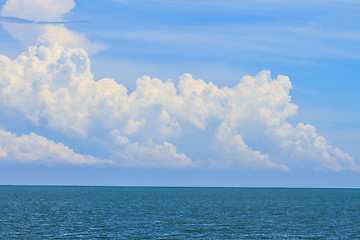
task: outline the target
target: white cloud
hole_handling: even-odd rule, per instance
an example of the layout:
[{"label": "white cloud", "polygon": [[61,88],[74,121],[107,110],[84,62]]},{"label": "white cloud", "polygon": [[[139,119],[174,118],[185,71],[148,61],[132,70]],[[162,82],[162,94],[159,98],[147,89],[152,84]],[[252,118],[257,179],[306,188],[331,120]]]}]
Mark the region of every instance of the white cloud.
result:
[{"label": "white cloud", "polygon": [[[78,47],[84,48],[90,55],[106,48],[105,45],[91,42],[82,35],[68,29],[63,25],[48,25],[26,24],[16,24],[3,22],[2,24],[4,29],[14,38],[18,40],[27,46],[37,43],[39,38],[51,38],[55,39],[64,46],[77,48]],[[74,8],[75,4],[74,0],[64,0],[60,1],[56,0],[7,0],[7,2],[3,5],[1,13],[2,16],[15,17],[35,21],[64,21],[63,16]]]},{"label": "white cloud", "polygon": [[132,142],[125,136],[122,134],[132,135],[134,132],[125,132],[123,133],[119,130],[115,129],[110,132],[107,137],[108,141],[114,145],[110,147],[113,157],[114,161],[118,164],[126,166],[157,167],[163,167],[178,168],[194,166],[194,164],[189,157],[182,153],[178,153],[176,147],[172,144],[166,141],[160,143],[156,143],[151,140],[151,137],[148,141],[140,142]]},{"label": "white cloud", "polygon": [[5,150],[5,148],[4,150],[2,146],[0,146],[0,158],[7,157],[7,152]]},{"label": "white cloud", "polygon": [[285,126],[286,130],[279,128],[277,133],[283,138],[282,147],[290,151],[294,158],[302,161],[302,163],[313,165],[318,168],[323,167],[331,169],[337,171],[345,169],[360,170],[360,167],[349,154],[343,152],[338,148],[331,145],[327,143],[326,139],[322,136],[318,135],[314,126],[307,124],[300,123],[294,128],[289,125]]},{"label": "white cloud", "polygon": [[82,48],[86,50],[88,54],[94,54],[107,48],[104,44],[96,43],[90,41],[83,35],[70,30],[63,26],[59,25],[47,25],[42,27],[43,28],[43,32],[40,36],[40,38],[52,38],[57,40],[62,46],[76,48]]},{"label": "white cloud", "polygon": [[[220,127],[218,132],[216,136],[218,140],[219,140],[226,146],[222,146],[224,150],[221,157],[224,161],[231,161],[227,163],[230,166],[234,164],[239,163],[246,166],[254,167],[271,168],[275,168],[283,170],[290,170],[287,166],[275,163],[270,161],[268,154],[262,154],[258,151],[251,150],[245,143],[241,135],[232,135],[232,129],[224,123]],[[224,164],[227,168],[226,164]]]},{"label": "white cloud", "polygon": [[[245,76],[235,86],[219,87],[212,83],[195,79],[189,74],[182,75],[177,87],[171,80],[163,81],[145,76],[137,80],[136,89],[129,94],[126,87],[112,79],[106,78],[94,81],[90,68],[90,60],[84,50],[64,47],[53,40],[45,40],[40,44],[21,54],[14,60],[0,55],[0,108],[18,112],[36,124],[45,123],[47,127],[67,135],[79,135],[86,140],[96,139],[102,142],[109,152],[113,161],[123,165],[180,167],[191,166],[202,167],[215,166],[228,167],[240,165],[254,167],[288,169],[303,163],[307,166],[337,170],[346,169],[358,170],[359,167],[349,155],[330,145],[323,137],[318,135],[314,126],[300,123],[295,127],[287,122],[288,118],[295,115],[298,107],[291,102],[290,90],[292,86],[288,77],[279,75],[276,79],[272,79],[269,71],[262,71],[255,77]],[[189,149],[198,153],[196,158],[192,158],[192,154],[188,154]],[[206,157],[213,156],[211,161]]]},{"label": "white cloud", "polygon": [[145,126],[146,122],[145,118],[140,121],[136,121],[136,120],[129,119],[125,128],[125,131],[124,132],[130,135],[134,133],[140,129],[141,127]]},{"label": "white cloud", "polygon": [[56,143],[34,133],[31,133],[28,135],[17,136],[14,134],[4,130],[5,129],[0,128],[0,160],[28,162],[41,162],[46,163],[65,162],[73,164],[84,164],[107,163],[111,163],[111,161],[103,160],[94,157],[89,155],[83,155],[75,153],[73,150],[61,143]]},{"label": "white cloud", "polygon": [[72,10],[75,6],[74,0],[64,0],[60,1],[56,0],[8,0],[3,6],[2,15],[7,16],[20,17],[18,18],[31,19],[37,21],[58,21],[62,20],[62,16]]},{"label": "white cloud", "polygon": [[149,143],[145,144],[136,142],[134,143],[127,143],[124,148],[120,151],[113,151],[114,156],[118,159],[118,163],[122,165],[129,166],[154,167],[164,167],[177,168],[188,167],[192,165],[192,161],[184,154],[177,153],[176,147],[172,144],[165,141],[160,144]]}]

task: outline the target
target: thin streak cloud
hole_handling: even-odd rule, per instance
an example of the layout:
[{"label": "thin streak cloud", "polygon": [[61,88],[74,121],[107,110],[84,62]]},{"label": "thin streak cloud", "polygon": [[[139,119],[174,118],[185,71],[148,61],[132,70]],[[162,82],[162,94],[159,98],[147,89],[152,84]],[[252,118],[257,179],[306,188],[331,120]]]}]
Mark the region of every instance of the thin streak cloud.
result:
[{"label": "thin streak cloud", "polygon": [[32,20],[15,17],[9,16],[0,16],[0,22],[12,23],[17,24],[42,24],[40,25],[47,24],[84,24],[88,24],[91,22],[87,21],[80,20],[78,21],[34,21]]}]

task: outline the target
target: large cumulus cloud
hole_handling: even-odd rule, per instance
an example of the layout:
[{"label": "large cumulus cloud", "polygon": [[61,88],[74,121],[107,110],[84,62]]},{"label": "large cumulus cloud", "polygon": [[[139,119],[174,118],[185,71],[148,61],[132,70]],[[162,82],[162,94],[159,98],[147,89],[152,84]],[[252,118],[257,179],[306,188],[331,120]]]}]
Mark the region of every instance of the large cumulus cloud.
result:
[{"label": "large cumulus cloud", "polygon": [[244,76],[235,86],[219,87],[213,83],[194,78],[189,74],[182,75],[177,86],[172,80],[165,81],[147,76],[139,78],[136,83],[136,89],[130,93],[125,86],[115,80],[106,78],[95,81],[91,72],[89,59],[84,49],[65,47],[57,41],[48,39],[41,41],[37,46],[33,46],[13,60],[5,56],[0,56],[0,107],[9,111],[14,111],[31,120],[34,125],[44,124],[49,128],[67,136],[77,136],[85,141],[98,141],[109,153],[108,158],[118,164],[130,166],[195,167],[222,167],[243,166],[281,169],[286,170],[292,167],[307,166],[337,170],[346,169],[360,169],[351,156],[332,146],[321,136],[317,134],[314,126],[300,123],[293,127],[286,119],[296,114],[298,106],[292,103],[290,93],[292,86],[288,77],[279,75],[276,79],[272,79],[269,71],[262,71],[256,76]]}]

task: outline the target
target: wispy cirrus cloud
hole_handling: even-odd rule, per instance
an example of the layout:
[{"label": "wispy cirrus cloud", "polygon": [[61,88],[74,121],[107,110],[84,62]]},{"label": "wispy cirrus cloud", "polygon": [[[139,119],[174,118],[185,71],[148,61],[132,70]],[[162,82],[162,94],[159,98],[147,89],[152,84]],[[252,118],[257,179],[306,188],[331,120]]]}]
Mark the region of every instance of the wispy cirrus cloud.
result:
[{"label": "wispy cirrus cloud", "polygon": [[111,0],[124,5],[134,5],[138,6],[162,8],[187,7],[192,7],[179,10],[198,10],[198,8],[202,8],[202,10],[209,10],[218,11],[227,10],[238,11],[242,9],[245,11],[252,9],[258,9],[262,6],[269,10],[278,9],[284,7],[292,6],[296,7],[308,5],[310,2],[314,6],[324,6],[331,5],[335,3],[343,3],[348,4],[359,5],[359,2],[355,0],[338,0],[318,1],[316,2],[308,0],[302,1],[271,0],[247,0],[243,1],[229,0],[224,0],[220,2],[215,0],[201,0],[197,1],[185,0],[176,0],[169,2],[165,0],[139,0],[135,1],[127,0]]},{"label": "wispy cirrus cloud", "polygon": [[[268,1],[259,0],[255,1],[174,1],[168,2],[160,0],[146,1],[138,1],[114,0],[121,6],[129,7],[136,6],[130,9],[146,8],[146,12],[159,15],[154,21],[150,20],[144,25],[134,26],[129,30],[120,29],[117,33],[109,33],[103,32],[104,36],[113,37],[122,40],[137,41],[154,45],[158,43],[167,47],[163,53],[161,47],[154,47],[154,51],[166,55],[165,51],[173,53],[182,54],[190,56],[203,56],[217,58],[221,57],[223,53],[231,57],[241,56],[262,61],[293,61],[302,60],[310,62],[315,59],[351,58],[358,60],[360,53],[355,46],[359,41],[359,32],[355,30],[352,23],[357,21],[360,4],[355,1],[280,1],[276,0]],[[142,49],[139,43],[133,51],[138,51],[151,56],[155,53],[148,48]]]},{"label": "wispy cirrus cloud", "polygon": [[[177,51],[181,54],[194,55],[198,56],[221,57],[225,53],[229,56],[229,51],[235,56],[241,55],[249,57],[257,55],[260,61],[263,61],[262,55],[266,54],[270,56],[289,59],[325,59],[337,57],[359,59],[360,52],[353,48],[352,44],[360,42],[360,33],[334,30],[325,30],[320,28],[310,27],[275,26],[271,25],[267,26],[246,25],[240,24],[238,25],[204,26],[183,27],[177,30],[171,29],[150,29],[132,30],[113,32],[102,31],[102,35],[114,39],[156,44],[154,48],[150,49],[143,48],[137,46],[132,51],[137,53],[165,55],[169,52],[172,54]],[[348,45],[344,44],[340,45],[333,43],[340,40],[350,43]]]}]

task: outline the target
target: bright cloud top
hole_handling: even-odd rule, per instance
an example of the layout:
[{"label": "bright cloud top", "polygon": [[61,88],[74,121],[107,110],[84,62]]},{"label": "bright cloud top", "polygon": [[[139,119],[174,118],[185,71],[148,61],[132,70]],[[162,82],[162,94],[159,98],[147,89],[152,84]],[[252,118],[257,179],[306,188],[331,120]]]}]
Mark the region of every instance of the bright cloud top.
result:
[{"label": "bright cloud top", "polygon": [[[0,108],[10,112],[15,111],[31,121],[35,125],[45,124],[45,126],[62,134],[87,141],[99,143],[99,148],[105,149],[109,154],[103,159],[111,159],[113,163],[128,166],[171,167],[227,167],[242,166],[288,170],[294,167],[304,167],[326,168],[334,170],[350,169],[355,170],[360,169],[351,156],[332,146],[321,136],[317,134],[314,126],[300,123],[293,127],[286,119],[295,115],[298,107],[291,102],[290,90],[292,86],[288,77],[281,75],[272,80],[269,71],[262,71],[255,77],[245,76],[233,87],[219,87],[211,82],[195,79],[189,74],[182,75],[176,87],[173,81],[163,81],[145,76],[137,80],[136,89],[129,94],[125,86],[112,79],[106,78],[95,81],[91,72],[89,59],[86,52],[81,49],[66,47],[54,40],[44,40],[37,46],[33,46],[13,60],[5,56],[0,56]],[[68,162],[98,162],[94,160],[70,160],[79,158],[68,147],[50,142],[49,146],[55,145],[68,153]],[[9,145],[23,144],[23,140],[0,142],[2,157],[9,156]],[[28,137],[17,137],[2,130],[4,134],[14,139],[26,139],[26,141],[49,141],[33,134]],[[12,159],[22,159],[19,154],[12,154]]]},{"label": "bright cloud top", "polygon": [[[68,29],[62,24],[51,25],[51,24],[42,25],[32,24],[33,25],[26,24],[2,22],[3,28],[11,34],[11,36],[28,46],[35,44],[38,38],[46,37],[55,39],[64,46],[69,47],[82,47],[90,54],[95,53],[105,48],[104,45],[91,42],[80,34]],[[8,0],[2,7],[1,15],[5,17],[11,17],[30,20],[28,21],[43,22],[50,21],[48,22],[64,21],[63,16],[72,10],[75,6],[74,0],[64,0],[60,1],[56,0]]]}]

